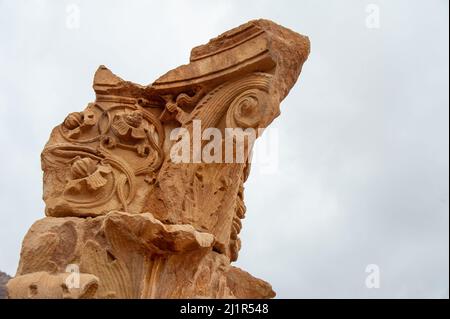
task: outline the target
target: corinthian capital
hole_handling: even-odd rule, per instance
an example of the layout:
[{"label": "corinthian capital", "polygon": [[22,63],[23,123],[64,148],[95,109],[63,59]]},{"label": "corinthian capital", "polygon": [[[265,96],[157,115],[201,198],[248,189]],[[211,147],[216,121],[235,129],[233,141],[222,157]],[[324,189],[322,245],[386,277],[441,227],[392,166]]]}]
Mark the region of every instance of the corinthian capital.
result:
[{"label": "corinthian capital", "polygon": [[[44,172],[44,198],[47,217],[35,223],[25,238],[17,277],[9,283],[10,296],[17,298],[58,298],[62,297],[117,298],[191,298],[195,297],[230,298],[269,298],[275,296],[270,285],[229,264],[239,258],[241,221],[246,211],[243,198],[244,184],[250,170],[250,154],[254,140],[280,113],[280,104],[297,80],[309,52],[309,38],[266,20],[254,20],[231,30],[192,50],[189,63],[168,72],[150,85],[144,86],[121,79],[104,66],[100,66],[95,74],[93,86],[97,98],[82,111],[70,113],[53,131],[42,153],[42,168]],[[76,264],[86,285],[84,293],[74,293],[65,283],[65,272],[69,264]],[[187,161],[174,161],[174,148],[178,147],[186,135]],[[227,138],[229,130],[245,131],[244,144],[240,145],[238,136]],[[234,159],[241,150],[244,155],[238,160]],[[173,140],[174,132],[184,132]],[[204,136],[214,137],[214,144]],[[249,137],[254,130],[253,140]]]}]

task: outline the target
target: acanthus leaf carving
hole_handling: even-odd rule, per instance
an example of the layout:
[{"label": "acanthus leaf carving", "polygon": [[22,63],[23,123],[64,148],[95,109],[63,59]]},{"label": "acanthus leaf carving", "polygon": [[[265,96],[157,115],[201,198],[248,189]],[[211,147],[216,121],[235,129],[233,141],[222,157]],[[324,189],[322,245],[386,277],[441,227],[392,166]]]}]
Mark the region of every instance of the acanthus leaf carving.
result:
[{"label": "acanthus leaf carving", "polygon": [[[192,50],[190,63],[168,72],[150,85],[144,86],[123,80],[104,66],[100,66],[94,76],[95,100],[82,111],[70,113],[53,131],[41,155],[42,168],[44,172],[44,197],[47,217],[35,223],[25,238],[18,273],[10,288],[10,296],[17,298],[244,298],[272,298],[275,294],[269,284],[231,265],[237,259],[241,244],[239,236],[246,211],[244,200],[244,184],[250,172],[250,153],[254,141],[247,143],[242,161],[227,161],[226,149],[228,129],[258,130],[266,128],[279,114],[279,105],[296,81],[309,53],[309,42],[307,38],[267,20],[254,20],[227,32],[203,45]],[[200,134],[199,149],[189,149],[189,157],[201,159],[178,163],[171,156],[171,149],[178,141],[169,138],[174,130],[185,130],[189,143],[196,143],[195,134]],[[210,129],[217,133],[220,152],[217,161],[202,161],[202,149],[208,142],[202,135]],[[66,265],[79,265],[83,284],[80,291],[71,290],[62,284]],[[231,155],[240,151],[237,138],[231,138]]]}]

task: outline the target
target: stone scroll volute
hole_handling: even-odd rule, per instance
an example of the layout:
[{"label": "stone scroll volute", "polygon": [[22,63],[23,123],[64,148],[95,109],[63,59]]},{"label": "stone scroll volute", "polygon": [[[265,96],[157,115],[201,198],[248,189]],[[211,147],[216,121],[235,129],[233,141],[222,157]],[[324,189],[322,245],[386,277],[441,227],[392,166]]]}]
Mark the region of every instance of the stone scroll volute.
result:
[{"label": "stone scroll volute", "polygon": [[[44,175],[44,197],[47,217],[34,224],[24,240],[17,277],[9,283],[10,297],[19,298],[45,297],[52,298],[186,298],[201,297],[224,298],[269,298],[275,296],[270,285],[231,265],[237,258],[241,245],[239,236],[246,210],[244,202],[244,183],[250,171],[248,161],[211,163],[202,162],[176,163],[171,158],[171,149],[175,142],[169,138],[174,129],[183,129],[192,134],[198,121],[202,124],[200,130],[217,127],[224,136],[226,128],[266,128],[280,113],[279,105],[296,81],[309,53],[309,42],[307,38],[267,20],[255,20],[227,32],[206,44],[192,49],[190,63],[170,71],[147,87],[123,80],[101,65],[94,76],[95,101],[88,104],[84,110],[71,113],[53,130],[41,156]],[[75,293],[62,283],[67,266],[75,264],[88,282],[82,292]]]}]

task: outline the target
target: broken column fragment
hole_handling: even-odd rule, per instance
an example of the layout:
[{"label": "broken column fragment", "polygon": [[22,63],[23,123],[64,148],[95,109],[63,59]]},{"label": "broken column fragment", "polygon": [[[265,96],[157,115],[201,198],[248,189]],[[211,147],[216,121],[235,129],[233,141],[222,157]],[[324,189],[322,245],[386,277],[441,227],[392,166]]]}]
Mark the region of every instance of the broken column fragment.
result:
[{"label": "broken column fragment", "polygon": [[[177,141],[170,138],[175,129],[195,135],[196,123],[201,123],[201,130],[214,127],[225,136],[227,128],[258,129],[267,127],[280,113],[279,105],[295,83],[309,54],[309,39],[268,20],[254,20],[227,32],[192,50],[189,64],[171,70],[147,87],[120,79],[104,66],[100,66],[94,77],[95,100],[82,111],[71,113],[53,131],[42,153],[42,168],[44,172],[44,196],[46,217],[33,225],[24,239],[17,276],[8,284],[10,298],[272,298],[275,294],[269,284],[231,265],[237,258],[241,245],[238,237],[246,210],[243,197],[244,183],[250,171],[247,151],[243,161],[218,161],[211,163],[196,160],[197,152],[190,150],[191,162],[173,161],[172,150]],[[72,287],[64,282],[70,274],[66,272],[68,265],[76,265],[83,279],[83,287]]]}]

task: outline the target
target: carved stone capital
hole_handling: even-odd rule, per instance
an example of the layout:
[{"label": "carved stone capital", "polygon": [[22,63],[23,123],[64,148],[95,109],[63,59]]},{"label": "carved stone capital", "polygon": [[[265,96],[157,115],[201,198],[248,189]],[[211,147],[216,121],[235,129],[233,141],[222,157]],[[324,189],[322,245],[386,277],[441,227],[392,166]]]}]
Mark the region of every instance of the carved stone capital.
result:
[{"label": "carved stone capital", "polygon": [[[227,129],[256,130],[255,139],[280,113],[280,104],[296,81],[309,53],[309,39],[268,20],[255,20],[231,30],[192,50],[189,63],[168,72],[150,85],[142,86],[122,79],[101,65],[95,73],[93,87],[97,98],[82,111],[71,113],[54,129],[42,153],[42,168],[44,172],[44,196],[46,218],[35,223],[24,240],[18,273],[9,286],[11,298],[187,298],[202,297],[225,298],[269,298],[275,296],[270,285],[229,264],[237,259],[241,244],[238,236],[245,213],[243,186],[250,170],[249,153],[254,145],[252,140],[243,146],[243,161],[226,161]],[[196,143],[195,136],[212,128],[219,139],[220,152],[213,163],[203,160],[202,153],[207,142],[202,139]],[[176,162],[172,155],[177,141],[170,138],[176,130],[185,132],[194,147],[188,151],[190,162]],[[68,264],[79,265],[84,286],[73,292],[62,283]],[[233,157],[241,150],[238,138],[232,137],[231,142]]]}]

